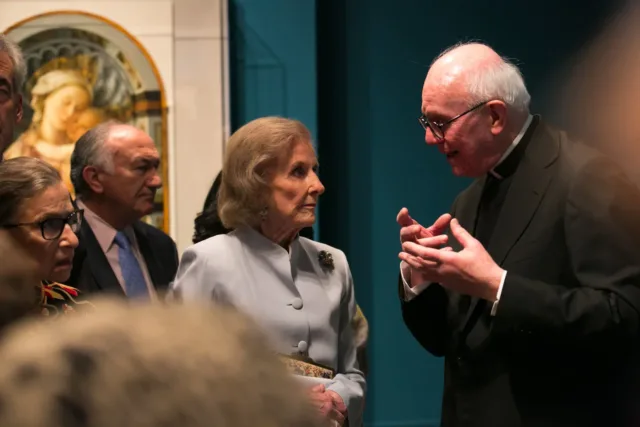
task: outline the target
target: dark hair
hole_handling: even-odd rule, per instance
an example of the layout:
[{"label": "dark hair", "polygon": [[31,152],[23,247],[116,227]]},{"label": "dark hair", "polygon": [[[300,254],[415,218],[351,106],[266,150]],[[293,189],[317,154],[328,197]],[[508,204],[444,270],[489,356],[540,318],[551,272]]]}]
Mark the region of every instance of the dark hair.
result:
[{"label": "dark hair", "polygon": [[206,197],[202,212],[197,215],[194,222],[194,234],[192,239],[194,244],[219,234],[224,234],[229,233],[230,229],[225,228],[218,215],[217,208],[217,194],[221,183],[222,173],[220,172],[215,179]]},{"label": "dark hair", "polygon": [[[212,185],[206,197],[202,212],[197,215],[194,222],[194,234],[192,240],[194,244],[220,234],[225,234],[232,230],[224,227],[218,214],[217,203],[217,195],[222,179],[222,172],[219,172]],[[313,230],[310,226],[300,231],[299,235],[313,240]]]},{"label": "dark hair", "polygon": [[23,203],[27,200],[39,194],[43,191],[61,182],[62,180],[59,173],[54,167],[43,161],[35,158],[27,157],[17,157],[0,163],[0,225],[5,225],[13,221]]},{"label": "dark hair", "polygon": [[76,143],[70,161],[70,178],[76,193],[79,196],[86,196],[91,193],[91,190],[85,181],[83,175],[84,167],[91,166],[100,166],[108,169],[113,167],[113,154],[106,151],[105,144],[113,127],[123,124],[114,120],[110,120],[97,125],[90,129],[81,136]]}]

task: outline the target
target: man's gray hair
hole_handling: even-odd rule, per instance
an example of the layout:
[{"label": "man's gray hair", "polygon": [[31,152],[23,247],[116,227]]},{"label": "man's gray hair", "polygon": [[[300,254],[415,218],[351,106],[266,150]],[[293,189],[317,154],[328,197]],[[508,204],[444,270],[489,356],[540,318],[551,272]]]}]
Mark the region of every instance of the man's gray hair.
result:
[{"label": "man's gray hair", "polygon": [[102,123],[90,129],[81,136],[76,143],[71,157],[70,166],[70,178],[75,190],[77,196],[87,196],[91,194],[91,189],[83,177],[83,172],[86,167],[90,166],[99,167],[108,171],[113,170],[113,153],[106,147],[106,143],[113,128],[123,124],[117,121],[110,120]]},{"label": "man's gray hair", "polygon": [[25,61],[21,50],[19,46],[5,35],[0,32],[0,52],[6,52],[13,64],[13,84],[15,92],[21,92],[26,79],[27,69]]},{"label": "man's gray hair", "polygon": [[[478,68],[474,72],[465,74],[465,81],[469,98],[470,107],[479,103],[490,100],[497,99],[502,101],[509,106],[520,112],[528,112],[531,98],[526,86],[521,72],[517,66],[510,60],[504,56],[500,56],[502,61],[496,62],[492,61]],[[474,42],[462,42],[448,48],[441,53],[434,61],[436,61],[448,53],[463,46],[474,44],[479,45],[483,45],[490,49],[487,45],[473,41]]]}]

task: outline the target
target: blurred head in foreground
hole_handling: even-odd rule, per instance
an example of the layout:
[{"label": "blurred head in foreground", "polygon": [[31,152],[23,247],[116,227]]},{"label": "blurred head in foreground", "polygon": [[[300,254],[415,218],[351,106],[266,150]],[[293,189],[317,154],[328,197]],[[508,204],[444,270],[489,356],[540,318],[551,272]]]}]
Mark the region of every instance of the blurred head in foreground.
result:
[{"label": "blurred head in foreground", "polygon": [[9,231],[0,229],[0,276],[0,331],[8,325],[24,316],[37,311],[40,294],[37,286],[40,282],[38,263],[16,240]]},{"label": "blurred head in foreground", "polygon": [[222,309],[193,306],[151,306],[129,307],[110,301],[102,301],[98,312],[77,323],[72,316],[55,322],[27,322],[10,330],[0,348],[0,391],[0,425],[31,427],[109,427],[212,426],[223,427],[264,426],[316,426],[315,411],[309,410],[305,397],[277,360],[269,354],[265,342],[255,326],[239,314]]},{"label": "blurred head in foreground", "polygon": [[572,62],[558,105],[561,115],[573,132],[579,134],[581,138],[617,159],[632,177],[640,179],[640,53],[640,5],[630,3],[625,9],[621,10],[600,35],[580,52]]}]

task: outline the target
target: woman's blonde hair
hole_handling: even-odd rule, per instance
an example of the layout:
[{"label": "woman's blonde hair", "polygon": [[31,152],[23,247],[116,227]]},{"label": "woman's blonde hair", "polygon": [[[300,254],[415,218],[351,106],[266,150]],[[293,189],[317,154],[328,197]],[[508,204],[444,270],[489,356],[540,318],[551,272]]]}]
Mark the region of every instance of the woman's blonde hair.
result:
[{"label": "woman's blonde hair", "polygon": [[301,142],[311,144],[311,133],[300,121],[278,117],[264,117],[249,122],[236,131],[229,139],[222,174],[222,180],[217,198],[219,216],[224,226],[230,229],[243,225],[254,226],[260,222],[260,212],[264,210],[268,204],[268,196],[270,192],[268,178],[269,173],[277,164],[279,158],[290,155],[295,144]]}]

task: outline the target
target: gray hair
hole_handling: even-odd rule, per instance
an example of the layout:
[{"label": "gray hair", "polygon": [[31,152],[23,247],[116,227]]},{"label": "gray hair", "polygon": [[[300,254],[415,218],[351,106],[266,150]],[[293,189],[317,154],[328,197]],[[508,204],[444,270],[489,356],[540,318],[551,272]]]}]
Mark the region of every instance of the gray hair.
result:
[{"label": "gray hair", "polygon": [[270,349],[268,342],[258,325],[246,316],[229,308],[211,307],[204,304],[182,305],[151,304],[132,307],[120,301],[95,299],[95,311],[85,308],[86,317],[60,316],[54,323],[36,319],[20,324],[8,331],[0,344],[0,400],[5,404],[0,412],[0,425],[34,427],[103,426],[136,427],[177,426],[186,427],[251,427],[257,425],[264,427],[319,427],[321,422],[300,384]]},{"label": "gray hair", "polygon": [[109,150],[105,144],[113,128],[123,124],[117,121],[110,120],[102,123],[85,132],[78,140],[75,145],[74,150],[71,156],[70,167],[70,178],[77,196],[87,196],[91,194],[91,189],[84,179],[83,174],[84,169],[89,166],[95,166],[107,170],[113,170],[113,153]]},{"label": "gray hair", "polygon": [[16,221],[16,217],[23,203],[62,181],[60,175],[56,169],[44,161],[35,158],[27,157],[17,157],[0,163],[0,225],[7,225],[12,222]]},{"label": "gray hair", "polygon": [[[492,99],[498,99],[519,112],[528,112],[531,97],[527,89],[521,71],[510,59],[500,55],[501,61],[497,62],[490,62],[476,69],[476,72],[466,74],[465,80],[470,106]],[[490,49],[487,45],[473,41],[474,42],[462,42],[448,48],[441,53],[434,61],[436,61],[448,53],[461,47],[473,44],[485,46]]]},{"label": "gray hair", "polygon": [[26,79],[27,69],[25,61],[19,46],[5,35],[0,32],[0,52],[6,52],[13,64],[13,81],[14,91],[21,92]]}]

